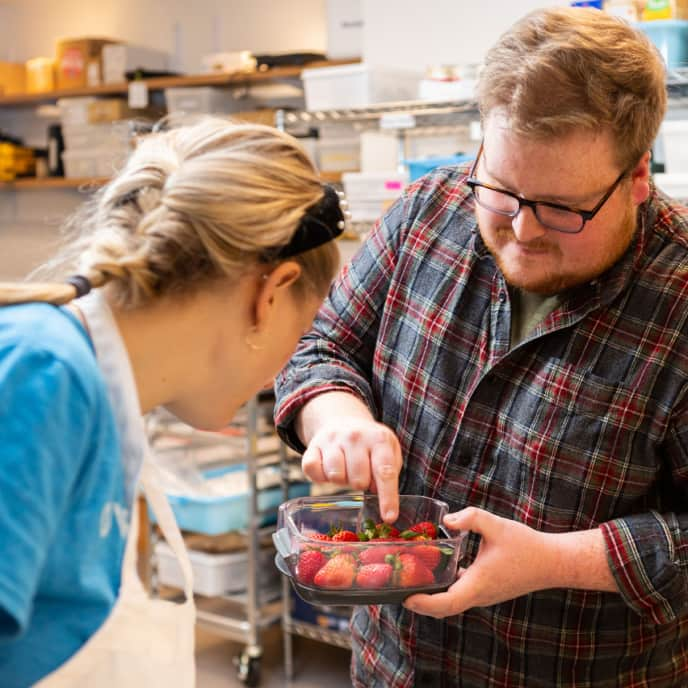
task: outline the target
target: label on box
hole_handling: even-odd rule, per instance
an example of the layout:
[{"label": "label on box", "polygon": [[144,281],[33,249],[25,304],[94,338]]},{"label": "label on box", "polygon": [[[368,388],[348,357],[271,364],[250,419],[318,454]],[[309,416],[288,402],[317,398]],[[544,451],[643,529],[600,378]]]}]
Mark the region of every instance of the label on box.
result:
[{"label": "label on box", "polygon": [[70,78],[79,78],[84,72],[85,66],[82,52],[77,48],[70,48],[65,51],[60,60],[60,70],[63,75]]},{"label": "label on box", "polygon": [[149,100],[147,84],[144,81],[138,80],[130,82],[128,89],[128,105],[132,108],[144,108],[148,106]]}]

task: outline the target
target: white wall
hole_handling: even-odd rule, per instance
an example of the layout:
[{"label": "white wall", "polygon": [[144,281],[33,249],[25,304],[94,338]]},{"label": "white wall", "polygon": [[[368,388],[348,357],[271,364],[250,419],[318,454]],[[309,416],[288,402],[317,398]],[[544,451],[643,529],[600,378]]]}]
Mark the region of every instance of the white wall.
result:
[{"label": "white wall", "polygon": [[531,10],[549,6],[564,6],[570,4],[564,0],[546,2],[534,0],[427,0],[363,0],[364,26],[364,41],[363,52],[366,62],[376,65],[389,65],[412,70],[422,71],[429,65],[479,63],[490,46],[511,24]]},{"label": "white wall", "polygon": [[13,54],[18,61],[41,55],[52,56],[56,38],[68,36],[106,36],[152,47],[168,52],[174,59],[177,68],[190,73],[198,73],[201,55],[221,50],[231,51],[248,49],[258,53],[305,50],[324,51],[326,46],[326,27],[325,0],[148,0],[98,0],[86,3],[81,0],[24,0],[0,5],[0,25],[4,14],[11,12],[12,28],[10,32],[0,26],[0,51]]}]

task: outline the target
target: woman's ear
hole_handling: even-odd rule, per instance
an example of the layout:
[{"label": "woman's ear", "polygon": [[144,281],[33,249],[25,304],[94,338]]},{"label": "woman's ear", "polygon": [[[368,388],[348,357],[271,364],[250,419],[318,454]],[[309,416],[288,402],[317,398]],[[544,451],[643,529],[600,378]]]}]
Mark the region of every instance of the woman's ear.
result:
[{"label": "woman's ear", "polygon": [[649,183],[650,177],[650,152],[648,151],[642,157],[631,173],[632,191],[632,198],[634,205],[638,205],[644,202],[649,197],[650,191],[650,187]]},{"label": "woman's ear", "polygon": [[275,308],[278,304],[283,303],[285,298],[289,296],[289,288],[300,278],[302,270],[300,265],[294,261],[287,261],[280,264],[269,273],[259,273],[257,277],[257,287],[254,312],[254,326],[257,332],[263,330],[269,322],[275,312]]}]

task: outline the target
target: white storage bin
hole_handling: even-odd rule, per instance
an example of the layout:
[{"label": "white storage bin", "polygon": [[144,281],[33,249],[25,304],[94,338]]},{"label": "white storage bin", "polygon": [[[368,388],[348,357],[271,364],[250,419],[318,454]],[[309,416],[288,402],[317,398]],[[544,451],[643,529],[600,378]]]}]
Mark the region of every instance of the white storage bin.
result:
[{"label": "white storage bin", "polygon": [[652,176],[658,189],[670,196],[685,203],[688,202],[688,173],[678,174],[656,174]]},{"label": "white storage bin", "polygon": [[62,131],[66,150],[86,150],[96,148],[105,148],[126,150],[129,144],[129,123],[124,121],[110,123],[71,125],[63,124]]},{"label": "white storage bin", "polygon": [[361,132],[360,139],[361,172],[395,172],[399,163],[399,142],[395,132],[371,130]]},{"label": "white storage bin", "polygon": [[371,172],[349,173],[341,175],[345,193],[349,201],[356,200],[380,200],[393,199],[401,195],[404,188],[408,183],[408,173],[386,172]]},{"label": "white storage bin", "polygon": [[359,173],[346,173],[342,175],[342,181],[352,217],[352,222],[373,222],[379,218],[401,194],[408,181],[408,173],[384,172],[363,172]]},{"label": "white storage bin", "polygon": [[244,98],[238,99],[234,97],[231,90],[227,88],[209,87],[184,87],[180,88],[165,88],[165,97],[169,113],[205,114],[220,113],[229,113],[253,109],[257,106],[252,99]]},{"label": "white storage bin", "polygon": [[358,137],[343,138],[319,139],[317,146],[319,167],[321,171],[328,171],[337,172],[353,170],[358,170],[360,167],[360,143]]},{"label": "white storage bin", "polygon": [[70,98],[59,98],[56,102],[60,112],[60,120],[63,126],[80,126],[89,123],[89,108],[90,104],[96,101],[96,97],[72,97]]},{"label": "white storage bin", "polygon": [[96,148],[91,150],[65,150],[62,155],[65,171],[65,177],[70,178],[110,177],[125,163],[129,150],[100,149]]},{"label": "white storage bin", "polygon": [[[248,582],[248,554],[246,550],[228,553],[209,553],[188,549],[188,553],[192,568],[194,580],[193,587],[195,593],[207,596],[215,596],[245,590]],[[183,576],[175,555],[166,543],[161,541],[155,544],[155,552],[157,559],[159,580],[161,584],[179,588],[183,587]],[[265,547],[260,553],[257,564],[258,570],[257,582],[260,589],[270,588],[279,584],[279,573],[274,564],[274,549]]]},{"label": "white storage bin", "polygon": [[688,120],[668,120],[663,122],[661,129],[664,149],[665,169],[665,173],[681,173],[688,172]]},{"label": "white storage bin", "polygon": [[412,72],[382,68],[373,68],[363,64],[354,64],[321,68],[306,69],[302,70],[306,109],[310,111],[364,107],[377,103],[401,101],[416,99],[419,79],[419,75]]}]

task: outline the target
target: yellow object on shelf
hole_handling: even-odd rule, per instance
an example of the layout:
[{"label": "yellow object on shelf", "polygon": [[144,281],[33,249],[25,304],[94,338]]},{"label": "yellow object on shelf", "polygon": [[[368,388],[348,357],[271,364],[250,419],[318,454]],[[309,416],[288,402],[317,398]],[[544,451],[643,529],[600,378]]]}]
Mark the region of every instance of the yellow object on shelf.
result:
[{"label": "yellow object on shelf", "polygon": [[25,65],[26,73],[26,93],[41,93],[55,90],[55,63],[54,59],[45,57],[37,57],[28,60]]},{"label": "yellow object on shelf", "polygon": [[25,67],[23,63],[4,62],[0,60],[0,95],[13,95],[25,93]]},{"label": "yellow object on shelf", "polygon": [[644,8],[642,12],[642,21],[648,21],[666,19],[688,19],[688,0],[646,0]]},{"label": "yellow object on shelf", "polygon": [[4,182],[13,181],[16,177],[29,175],[34,173],[35,169],[35,156],[33,150],[25,147],[10,143],[0,143],[0,181]]}]

